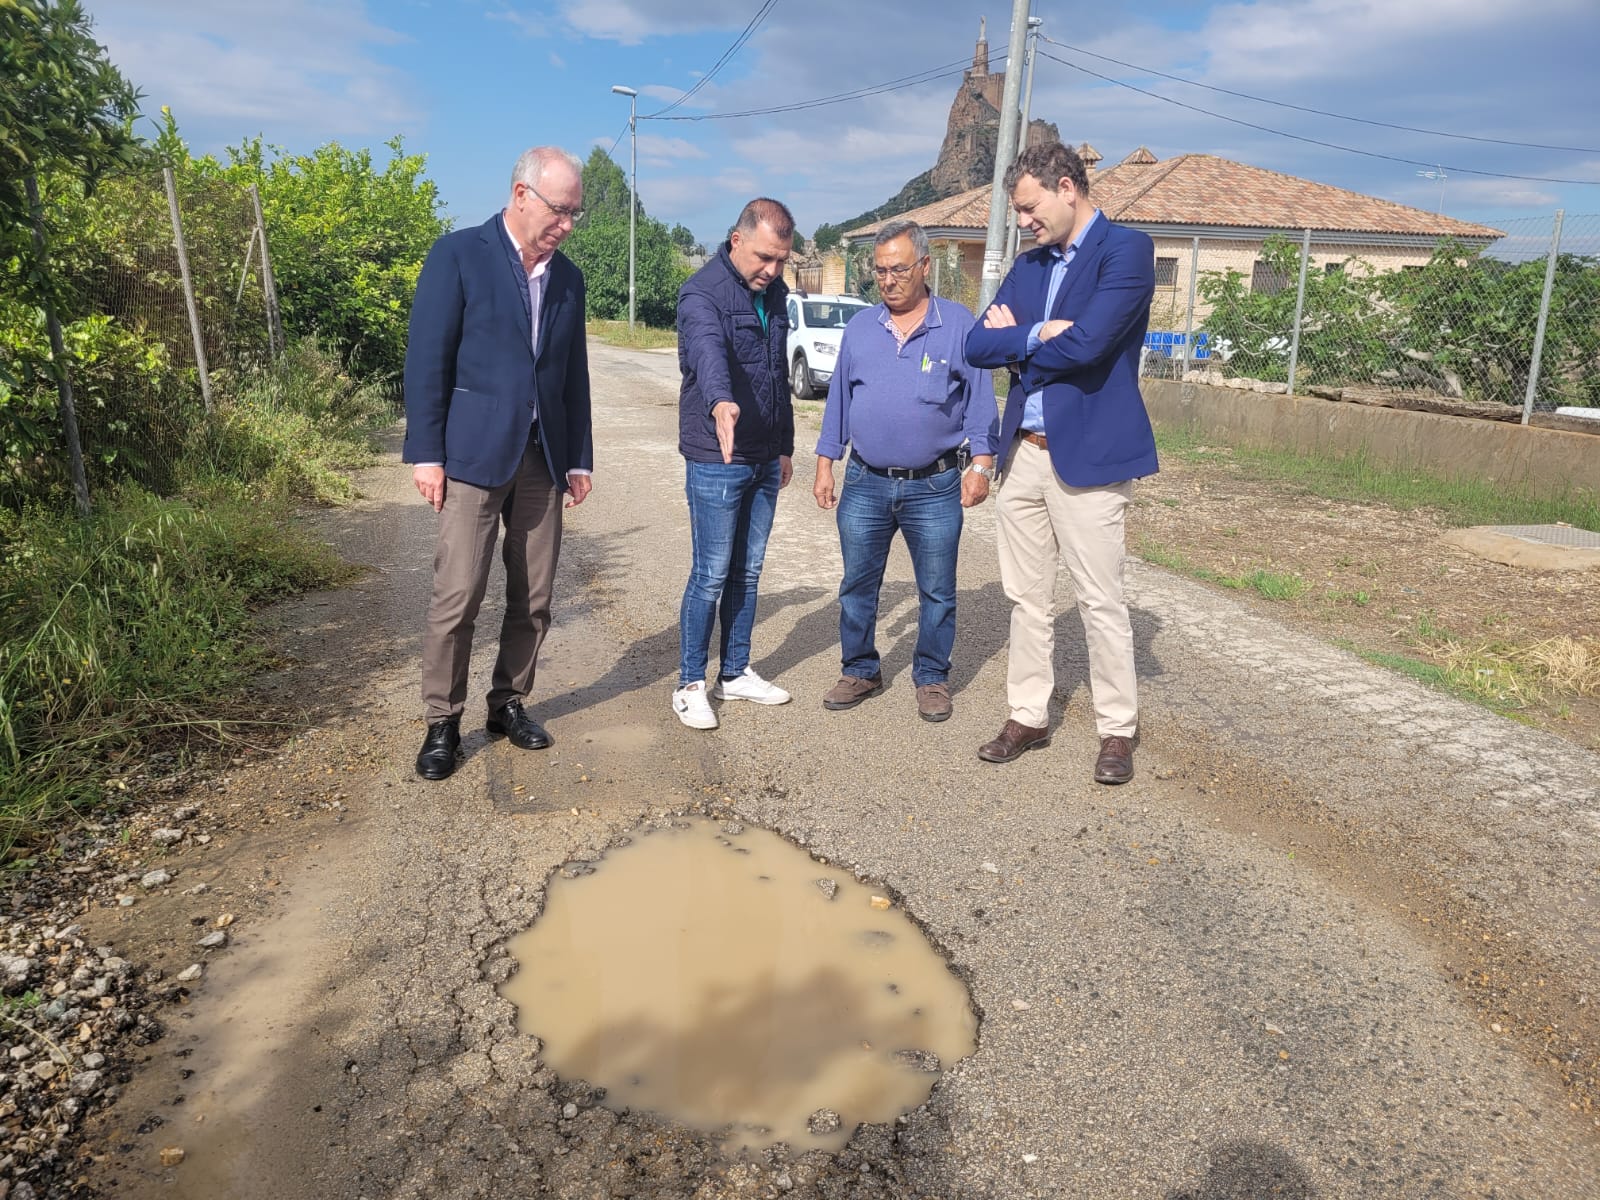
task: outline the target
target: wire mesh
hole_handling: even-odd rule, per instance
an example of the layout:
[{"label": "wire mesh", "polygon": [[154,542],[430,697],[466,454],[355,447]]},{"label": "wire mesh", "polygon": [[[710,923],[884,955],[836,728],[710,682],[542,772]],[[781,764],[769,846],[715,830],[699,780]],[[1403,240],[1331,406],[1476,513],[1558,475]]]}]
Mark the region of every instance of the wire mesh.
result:
[{"label": "wire mesh", "polygon": [[[90,491],[128,477],[161,494],[175,489],[182,463],[207,419],[166,188],[158,170],[107,179],[90,195],[69,186],[46,198],[51,270],[62,283],[59,313]],[[249,189],[223,180],[178,175],[177,194],[203,343],[214,389],[225,391],[243,374],[266,362],[270,354],[258,235]],[[34,365],[18,374],[18,387],[39,412],[54,415],[56,387],[21,334],[13,332],[12,362]],[[12,503],[45,490],[65,475],[68,449],[58,429],[53,450],[33,456],[45,460],[31,478],[17,475]]]},{"label": "wire mesh", "polygon": [[1304,392],[1330,388],[1468,407],[1489,406],[1520,411],[1531,394],[1533,411],[1600,406],[1600,216],[1558,216],[1503,222],[1494,241],[1361,240],[1319,232],[1251,241],[1197,238],[1156,240],[1156,292],[1140,370],[1148,377],[1188,379],[1269,392]]}]

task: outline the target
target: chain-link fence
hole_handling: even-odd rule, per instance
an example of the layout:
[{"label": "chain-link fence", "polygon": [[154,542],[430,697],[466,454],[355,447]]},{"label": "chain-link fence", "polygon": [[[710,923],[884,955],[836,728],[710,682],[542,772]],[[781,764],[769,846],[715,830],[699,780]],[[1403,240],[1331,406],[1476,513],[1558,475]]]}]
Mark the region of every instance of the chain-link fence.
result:
[{"label": "chain-link fence", "polygon": [[[172,490],[180,463],[211,408],[211,395],[270,359],[275,343],[275,304],[253,190],[226,181],[155,172],[109,178],[90,196],[70,187],[44,198],[49,241],[49,268],[60,281],[54,311],[67,354],[57,366],[67,378],[89,491],[114,479],[131,478],[160,493]],[[68,474],[70,432],[60,412],[62,387],[50,365],[44,318],[30,304],[13,303],[5,310],[3,339],[12,388],[6,414],[13,426],[7,473],[21,496],[44,493]]]},{"label": "chain-link fence", "polygon": [[1510,417],[1571,407],[1600,408],[1600,216],[1557,215],[1502,223],[1501,238],[1475,243],[1395,237],[1369,240],[1315,230],[1257,241],[1196,238],[1156,240],[1156,293],[1141,365],[1142,374],[1273,392],[1372,391],[1376,400],[1396,396],[1469,410],[1482,406]]}]

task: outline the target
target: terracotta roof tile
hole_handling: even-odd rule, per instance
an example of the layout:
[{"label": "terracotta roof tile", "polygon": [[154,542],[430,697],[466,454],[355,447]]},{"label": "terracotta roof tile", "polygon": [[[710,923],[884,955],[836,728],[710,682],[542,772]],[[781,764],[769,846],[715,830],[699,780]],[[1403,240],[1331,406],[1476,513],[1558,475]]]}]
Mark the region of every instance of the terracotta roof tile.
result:
[{"label": "terracotta roof tile", "polygon": [[[1351,191],[1209,155],[1191,153],[1158,163],[1151,154],[1147,162],[1137,150],[1120,164],[1093,174],[1090,192],[1108,217],[1127,224],[1313,230],[1489,240],[1501,237],[1501,231]],[[901,214],[929,228],[987,229],[991,186],[986,184]],[[877,222],[846,232],[845,238],[870,236],[883,222]]]}]

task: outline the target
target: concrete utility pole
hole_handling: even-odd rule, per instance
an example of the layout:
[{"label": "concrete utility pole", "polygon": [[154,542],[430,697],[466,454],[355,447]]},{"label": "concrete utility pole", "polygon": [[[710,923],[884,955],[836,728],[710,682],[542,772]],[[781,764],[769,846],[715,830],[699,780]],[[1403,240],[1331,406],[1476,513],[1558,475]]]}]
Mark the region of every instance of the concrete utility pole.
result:
[{"label": "concrete utility pole", "polygon": [[[1039,29],[1043,22],[1041,17],[1028,17],[1028,42],[1026,68],[1026,81],[1019,125],[1018,153],[1026,149],[1031,117],[1031,104]],[[1008,203],[1006,207],[1006,264],[1014,260],[1019,249],[1020,231],[1014,211]]]},{"label": "concrete utility pole", "polygon": [[1008,52],[1006,75],[1000,110],[1000,120],[978,308],[979,316],[989,306],[1003,278],[1005,267],[1006,210],[1010,201],[1004,186],[1004,175],[1016,155],[1018,143],[1017,123],[1031,0],[1013,0],[1013,14]]}]

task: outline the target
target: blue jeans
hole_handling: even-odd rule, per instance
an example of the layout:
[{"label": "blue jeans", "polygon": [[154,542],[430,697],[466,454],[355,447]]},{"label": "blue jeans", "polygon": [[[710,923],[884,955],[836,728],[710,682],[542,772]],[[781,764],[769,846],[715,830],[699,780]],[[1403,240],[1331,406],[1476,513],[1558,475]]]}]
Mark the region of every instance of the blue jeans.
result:
[{"label": "blue jeans", "polygon": [[853,458],[846,468],[837,514],[844,568],[839,598],[843,674],[862,677],[878,676],[882,667],[874,641],[880,590],[893,535],[897,529],[904,535],[919,593],[918,635],[912,664],[915,685],[947,682],[955,633],[957,552],[963,522],[960,470],[955,468],[918,480],[893,479],[871,472]]},{"label": "blue jeans", "polygon": [[748,665],[757,599],[757,589],[780,486],[781,462],[775,460],[762,464],[686,462],[686,492],[691,520],[692,566],[680,609],[680,687],[705,679],[712,630],[720,614],[721,628],[719,676],[726,679],[740,676]]}]

